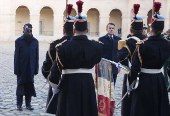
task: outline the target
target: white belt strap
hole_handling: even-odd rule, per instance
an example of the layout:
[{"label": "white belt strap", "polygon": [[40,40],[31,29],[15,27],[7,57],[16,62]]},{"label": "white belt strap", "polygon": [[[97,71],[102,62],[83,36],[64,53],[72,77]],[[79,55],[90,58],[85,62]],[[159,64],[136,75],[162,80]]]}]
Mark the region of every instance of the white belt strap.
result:
[{"label": "white belt strap", "polygon": [[163,72],[160,70],[162,69],[149,69],[141,68],[141,72],[151,74],[155,74]]},{"label": "white belt strap", "polygon": [[80,73],[92,73],[93,70],[92,69],[88,69],[81,68],[77,69],[64,69],[62,70],[62,74],[67,74]]}]

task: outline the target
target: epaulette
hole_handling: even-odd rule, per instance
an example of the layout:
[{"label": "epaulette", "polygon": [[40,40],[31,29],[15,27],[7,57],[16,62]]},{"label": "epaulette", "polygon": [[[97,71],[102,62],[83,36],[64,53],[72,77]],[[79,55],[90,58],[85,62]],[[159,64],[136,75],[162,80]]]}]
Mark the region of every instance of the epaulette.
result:
[{"label": "epaulette", "polygon": [[126,40],[119,40],[118,43],[118,50],[120,50],[124,47],[128,50],[128,54],[125,59],[124,59],[118,62],[122,62],[127,59],[130,54],[131,57],[131,52],[129,48],[126,43]]},{"label": "epaulette", "polygon": [[132,36],[127,39],[133,39],[137,41],[137,42],[141,41],[139,38],[135,36]]},{"label": "epaulette", "polygon": [[167,39],[167,37],[164,37],[165,40],[170,41],[170,40]]},{"label": "epaulette", "polygon": [[101,44],[105,44],[103,42],[95,40],[96,39],[93,39],[91,40],[99,43]]},{"label": "epaulette", "polygon": [[56,49],[59,45],[60,46],[67,41],[67,39],[63,41],[62,42],[57,44],[55,47]]},{"label": "epaulette", "polygon": [[118,50],[119,50],[126,46],[126,40],[119,40],[118,43]]},{"label": "epaulette", "polygon": [[57,39],[53,41],[50,41],[49,44],[51,44],[58,40],[60,40],[60,38]]},{"label": "epaulette", "polygon": [[131,37],[130,37],[125,40],[119,40],[118,43],[118,50],[122,49],[122,48],[127,46],[126,41],[126,40],[133,39],[137,41],[137,43],[141,41],[140,40],[138,37],[133,36]]},{"label": "epaulette", "polygon": [[141,40],[136,43],[137,45],[144,44],[144,42],[148,40],[148,38],[144,38],[146,39]]}]

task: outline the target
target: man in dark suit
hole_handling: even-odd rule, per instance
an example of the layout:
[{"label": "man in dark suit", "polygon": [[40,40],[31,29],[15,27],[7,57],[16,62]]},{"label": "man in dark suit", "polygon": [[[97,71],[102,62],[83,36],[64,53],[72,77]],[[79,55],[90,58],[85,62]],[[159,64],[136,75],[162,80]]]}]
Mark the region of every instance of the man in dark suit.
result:
[{"label": "man in dark suit", "polygon": [[17,76],[17,88],[16,92],[17,98],[17,110],[22,111],[22,109],[23,95],[25,95],[26,107],[27,109],[32,110],[33,110],[33,107],[31,105],[31,96],[36,96],[34,85],[34,75],[36,75],[38,74],[39,60],[39,49],[38,40],[32,36],[32,25],[28,23],[29,24],[25,24],[23,28],[23,32],[24,34],[15,41],[15,45],[14,64],[14,74],[18,75]]},{"label": "man in dark suit", "polygon": [[[115,28],[115,24],[113,23],[108,23],[106,27],[107,34],[106,35],[99,38],[99,42],[100,40],[103,44],[104,42],[103,53],[102,57],[107,59],[110,60],[117,62],[119,61],[117,56],[117,52],[118,48],[117,50],[118,41],[122,39],[121,38],[117,36],[114,35]],[[112,65],[113,76],[114,80],[114,85],[116,82],[117,75],[120,71],[120,69],[119,69],[114,65]]]}]

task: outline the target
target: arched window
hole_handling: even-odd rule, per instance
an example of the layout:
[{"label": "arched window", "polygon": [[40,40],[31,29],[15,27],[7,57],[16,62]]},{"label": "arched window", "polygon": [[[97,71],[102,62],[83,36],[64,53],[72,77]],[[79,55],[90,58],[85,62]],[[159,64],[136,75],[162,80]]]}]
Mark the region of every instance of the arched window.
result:
[{"label": "arched window", "polygon": [[31,22],[30,21],[30,15],[29,17],[30,12],[28,8],[25,6],[19,6],[16,11],[15,22],[15,35],[17,36],[21,36],[23,33],[23,28],[24,24]]},{"label": "arched window", "polygon": [[93,8],[89,9],[91,10],[88,10],[87,15],[88,27],[89,31],[88,29],[88,35],[91,36],[99,36],[99,13],[97,9]]},{"label": "arched window", "polygon": [[39,27],[39,35],[48,36],[53,36],[53,22],[54,24],[53,19],[53,10],[49,7],[43,7],[40,12],[40,16]]},{"label": "arched window", "polygon": [[[119,35],[118,36],[121,37],[122,33],[121,29],[122,31],[122,14],[120,10],[118,9],[113,9],[110,13],[109,23],[110,22],[111,22],[115,24],[115,35]],[[120,31],[117,30],[120,29]],[[118,33],[119,31],[119,34]]]}]

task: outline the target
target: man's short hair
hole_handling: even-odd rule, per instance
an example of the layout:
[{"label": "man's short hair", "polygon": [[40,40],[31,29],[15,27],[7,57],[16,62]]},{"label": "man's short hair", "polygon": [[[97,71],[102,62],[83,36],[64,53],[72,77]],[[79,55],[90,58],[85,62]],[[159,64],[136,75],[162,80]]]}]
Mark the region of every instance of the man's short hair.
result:
[{"label": "man's short hair", "polygon": [[73,30],[67,29],[69,28],[64,28],[65,30],[66,35],[71,36],[73,36],[74,35]]},{"label": "man's short hair", "polygon": [[155,36],[160,35],[161,35],[161,34],[163,31],[163,29],[156,29],[153,27],[152,26],[153,34],[154,32]]},{"label": "man's short hair", "polygon": [[114,25],[115,27],[115,24],[113,23],[108,23],[106,27],[107,29],[108,27],[108,25]]},{"label": "man's short hair", "polygon": [[131,32],[134,34],[142,34],[142,30],[136,30],[131,27]]}]

